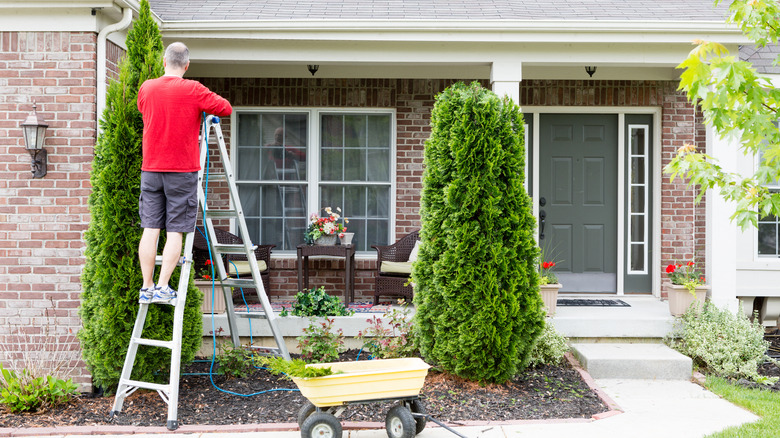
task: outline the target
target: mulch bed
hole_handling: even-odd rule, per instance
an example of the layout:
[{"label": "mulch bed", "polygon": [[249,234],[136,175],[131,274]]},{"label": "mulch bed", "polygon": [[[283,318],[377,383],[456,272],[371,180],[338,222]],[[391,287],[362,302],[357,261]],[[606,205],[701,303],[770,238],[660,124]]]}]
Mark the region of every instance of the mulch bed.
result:
[{"label": "mulch bed", "polygon": [[[527,370],[518,378],[501,385],[481,386],[435,370],[430,370],[421,394],[424,406],[437,420],[455,424],[465,421],[496,421],[534,419],[586,418],[610,410],[567,361],[559,366],[544,366]],[[296,391],[278,391],[279,388],[296,388],[294,383],[258,369],[250,377],[229,379],[213,374],[213,383],[227,391],[243,394],[253,394],[264,391],[272,391],[248,397],[233,395],[214,388],[209,377],[184,375],[181,380],[178,408],[179,425],[224,425],[274,423],[295,423],[299,409],[307,401]],[[112,419],[108,416],[114,402],[114,397],[82,397],[73,403],[43,413],[27,414],[11,414],[0,409],[0,427],[39,427],[93,425],[165,426],[167,418],[167,406],[156,392],[139,390],[126,398],[121,413]],[[384,423],[384,416],[392,402],[367,404],[347,407],[341,421],[367,421]],[[209,371],[210,362],[197,362],[184,368],[184,373]],[[352,350],[342,354],[341,360],[355,360],[357,352]]]}]

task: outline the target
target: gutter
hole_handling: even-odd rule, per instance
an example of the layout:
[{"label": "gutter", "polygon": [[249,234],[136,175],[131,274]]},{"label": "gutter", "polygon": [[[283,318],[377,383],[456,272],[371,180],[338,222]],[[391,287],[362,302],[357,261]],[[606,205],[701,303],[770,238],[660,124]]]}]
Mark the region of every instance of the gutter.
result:
[{"label": "gutter", "polygon": [[96,115],[97,121],[97,131],[100,131],[99,121],[106,107],[107,75],[106,69],[107,61],[106,53],[107,39],[109,34],[126,29],[131,24],[133,16],[133,10],[129,7],[123,8],[123,16],[121,21],[105,27],[99,32],[97,42],[97,111]]}]

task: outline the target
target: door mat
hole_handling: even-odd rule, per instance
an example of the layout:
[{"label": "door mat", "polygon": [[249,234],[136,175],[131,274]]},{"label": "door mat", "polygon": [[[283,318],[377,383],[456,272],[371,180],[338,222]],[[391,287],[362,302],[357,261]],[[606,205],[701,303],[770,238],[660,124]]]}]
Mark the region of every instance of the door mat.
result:
[{"label": "door mat", "polygon": [[557,299],[557,306],[577,306],[600,307],[630,307],[630,305],[622,300],[612,299]]},{"label": "door mat", "polygon": [[[352,310],[356,313],[385,313],[390,310],[391,302],[381,302],[377,305],[373,305],[373,301],[369,300],[370,301],[357,301],[349,304],[348,309]],[[280,312],[283,308],[291,313],[294,302],[292,301],[272,301],[271,306],[274,312]],[[261,303],[251,303],[247,305],[236,305],[234,310],[241,312],[259,312],[263,311]]]}]

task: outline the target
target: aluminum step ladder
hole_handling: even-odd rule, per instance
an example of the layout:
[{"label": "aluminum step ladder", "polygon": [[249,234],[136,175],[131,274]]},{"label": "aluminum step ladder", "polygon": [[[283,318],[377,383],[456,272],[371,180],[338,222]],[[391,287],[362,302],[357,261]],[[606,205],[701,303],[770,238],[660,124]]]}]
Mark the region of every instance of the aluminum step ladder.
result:
[{"label": "aluminum step ladder", "polygon": [[[203,133],[201,137],[200,154],[201,169],[198,174],[198,200],[204,219],[204,223],[221,287],[225,298],[229,327],[233,344],[239,347],[240,341],[232,299],[232,287],[247,287],[256,289],[264,310],[247,316],[264,318],[269,322],[277,346],[252,348],[266,354],[277,355],[289,360],[290,356],[276,323],[274,314],[263,285],[254,251],[255,247],[251,242],[246,225],[218,117],[206,116]],[[174,308],[173,329],[171,341],[141,338],[149,306],[154,304],[140,303],[111,413],[112,417],[120,412],[126,397],[139,388],[155,390],[168,405],[167,429],[175,431],[178,427],[177,410],[178,404],[183,322],[183,318],[192,266],[192,251],[195,231],[186,234],[183,254],[178,263],[181,269]],[[132,380],[131,376],[139,344],[171,349],[171,365],[168,384],[161,384]],[[227,210],[209,208],[206,201],[206,191],[203,186],[210,178],[227,181],[232,208]],[[218,244],[213,225],[213,218],[227,218],[236,219],[243,244]],[[221,254],[244,254],[250,263],[252,278],[237,279],[229,278]],[[216,131],[220,161],[226,170],[223,174],[204,178],[208,153],[208,133],[212,127]],[[162,265],[162,255],[156,257],[156,265]]]}]

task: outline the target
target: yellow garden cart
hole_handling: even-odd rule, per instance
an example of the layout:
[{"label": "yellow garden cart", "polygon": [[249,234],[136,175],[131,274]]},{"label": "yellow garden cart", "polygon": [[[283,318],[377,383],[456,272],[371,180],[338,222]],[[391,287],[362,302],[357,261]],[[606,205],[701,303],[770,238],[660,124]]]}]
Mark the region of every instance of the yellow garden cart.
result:
[{"label": "yellow garden cart", "polygon": [[429,419],[461,437],[464,437],[428,415],[419,397],[429,366],[419,358],[402,358],[347,362],[340,362],[306,365],[312,367],[330,367],[334,374],[322,377],[304,378],[292,378],[308,402],[299,410],[298,419],[302,438],[342,438],[342,428],[339,418],[348,405],[392,401],[399,402],[387,412],[385,423],[389,438],[413,438],[425,428]]}]

